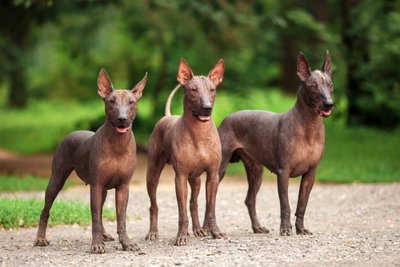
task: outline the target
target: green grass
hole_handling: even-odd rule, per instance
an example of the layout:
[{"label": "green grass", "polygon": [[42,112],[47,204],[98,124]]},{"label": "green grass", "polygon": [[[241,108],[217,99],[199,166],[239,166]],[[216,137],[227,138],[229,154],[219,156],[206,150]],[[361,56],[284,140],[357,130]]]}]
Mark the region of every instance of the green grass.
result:
[{"label": "green grass", "polygon": [[[400,182],[400,128],[394,131],[384,131],[360,127],[353,128],[335,127],[334,123],[329,123],[326,129],[326,143],[325,152],[317,171],[317,181],[324,182],[349,183],[354,182],[368,183],[383,182]],[[230,164],[227,170],[227,174],[244,176],[245,172],[242,163],[238,163]],[[265,179],[269,180],[276,179],[276,176],[265,169],[264,174]]]},{"label": "green grass", "polygon": [[[0,192],[6,192],[29,191],[44,191],[47,187],[48,182],[48,178],[42,178],[34,176],[29,176],[21,177],[13,175],[0,175]],[[67,180],[66,184],[64,185],[63,190],[69,187],[73,184],[73,180]]]},{"label": "green grass", "polygon": [[325,154],[318,169],[317,177],[319,181],[328,182],[360,182],[364,183],[377,182],[400,182],[400,128],[393,131],[384,131],[360,127],[352,128],[335,127],[332,123],[326,130],[326,143]]},{"label": "green grass", "polygon": [[14,151],[24,153],[47,152],[53,151],[59,142],[65,135],[79,127],[85,130],[88,126],[84,123],[102,116],[104,107],[101,101],[98,100],[88,103],[44,101],[40,102],[32,102],[26,109],[18,110],[8,109],[4,107],[0,108],[0,112],[3,116],[0,116],[0,147]]},{"label": "green grass", "polygon": [[[326,130],[326,151],[318,169],[317,180],[324,182],[387,182],[400,181],[400,128],[393,131],[384,131],[365,128],[361,127],[349,128],[344,127],[343,118],[336,109],[333,116],[325,120]],[[77,129],[88,129],[91,120],[104,119],[103,103],[98,99],[93,99],[91,103],[81,104],[74,102],[32,102],[28,108],[20,111],[0,108],[3,116],[0,116],[0,146],[10,150],[25,153],[52,152],[60,140],[68,133]],[[277,112],[284,112],[290,109],[295,101],[295,97],[285,95],[277,90],[267,90],[247,89],[241,94],[232,95],[227,88],[218,92],[213,115],[216,125],[220,124],[224,117],[236,111],[246,109],[265,109]],[[153,103],[149,100],[144,99],[140,102],[138,115],[140,119],[147,122],[152,120]],[[172,114],[182,114],[182,90],[175,96],[172,106]],[[241,163],[229,165],[227,174],[244,176],[244,171]],[[138,142],[145,142],[150,134],[145,131],[139,131],[140,127],[135,127],[135,135]],[[274,175],[265,170],[265,178],[270,179],[276,179]],[[341,100],[338,106],[346,102]]]},{"label": "green grass", "polygon": [[[4,229],[23,227],[32,227],[37,226],[42,208],[44,204],[43,201],[32,199],[10,198],[4,198],[0,198],[0,228],[6,228]],[[53,205],[49,221],[50,226],[65,224],[70,224],[89,225],[91,221],[90,205],[77,202],[56,200]],[[103,213],[103,217],[108,220],[115,220],[115,212],[107,208],[104,208]]]}]

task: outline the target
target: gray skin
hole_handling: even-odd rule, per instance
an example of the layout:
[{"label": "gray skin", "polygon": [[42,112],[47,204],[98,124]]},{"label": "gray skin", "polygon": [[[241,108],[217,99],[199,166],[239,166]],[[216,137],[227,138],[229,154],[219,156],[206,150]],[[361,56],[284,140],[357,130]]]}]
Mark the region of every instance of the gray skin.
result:
[{"label": "gray skin", "polygon": [[123,250],[135,251],[139,249],[135,244],[130,242],[126,232],[126,211],[129,194],[129,186],[136,164],[136,145],[132,129],[132,123],[135,118],[137,110],[137,102],[141,96],[147,80],[147,73],[141,81],[131,90],[114,90],[112,83],[105,70],[101,69],[98,76],[98,93],[105,103],[106,122],[95,132],[87,131],[75,131],[68,135],[59,145],[55,153],[52,165],[52,172],[45,196],[45,204],[41,213],[37,235],[34,245],[39,246],[46,246],[50,244],[46,237],[46,231],[49,214],[52,204],[71,172],[75,170],[77,174],[85,183],[90,185],[92,225],[92,237],[91,252],[98,254],[106,252],[104,241],[110,241],[114,240],[105,230],[102,223],[102,208],[107,195],[107,190],[115,188],[116,196],[117,233]]},{"label": "gray skin", "polygon": [[288,112],[281,114],[266,111],[246,110],[234,113],[224,119],[218,130],[220,136],[222,148],[222,161],[219,173],[222,181],[227,165],[231,162],[243,161],[249,186],[245,203],[248,209],[254,233],[269,233],[268,229],[260,225],[256,212],[256,197],[262,182],[263,167],[267,168],[277,176],[281,218],[280,235],[286,236],[291,235],[290,209],[288,197],[288,189],[289,177],[302,176],[299,193],[296,214],[296,233],[305,235],[312,234],[304,225],[303,221],[309,196],[314,183],[316,170],[324,151],[325,133],[323,122],[323,118],[330,115],[334,104],[332,99],[333,85],[331,78],[330,56],[327,51],[325,62],[321,71],[317,70],[311,72],[306,59],[301,52],[298,58],[297,74],[302,84],[295,104]]},{"label": "gray skin", "polygon": [[[179,212],[179,228],[174,245],[182,246],[187,244],[188,228],[188,220],[186,207],[188,191],[187,184],[191,185],[191,195],[190,206],[194,236],[204,236],[210,232],[215,239],[228,238],[218,228],[215,217],[215,202],[219,180],[218,173],[221,160],[221,146],[216,126],[212,120],[211,115],[216,93],[216,87],[222,82],[224,70],[224,64],[223,60],[218,61],[207,77],[203,76],[194,76],[187,62],[181,58],[179,65],[177,79],[184,88],[184,110],[182,116],[171,116],[169,109],[170,102],[178,87],[172,92],[167,102],[166,115],[156,125],[149,140],[148,153],[147,188],[151,203],[150,210],[150,227],[146,240],[154,240],[158,238],[158,207],[156,199],[156,193],[160,174],[166,163],[172,164],[176,175],[175,180],[175,186]],[[201,183],[200,176],[205,171],[207,175],[206,184],[206,203],[205,220],[206,224],[201,227],[198,219],[197,200]]]}]

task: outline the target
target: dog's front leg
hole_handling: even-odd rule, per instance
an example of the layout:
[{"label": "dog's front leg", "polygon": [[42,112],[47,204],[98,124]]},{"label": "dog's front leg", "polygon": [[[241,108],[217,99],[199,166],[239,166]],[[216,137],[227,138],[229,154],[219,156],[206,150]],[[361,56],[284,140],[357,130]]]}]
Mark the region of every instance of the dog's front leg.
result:
[{"label": "dog's front leg", "polygon": [[177,236],[174,245],[179,246],[183,246],[187,244],[188,228],[187,205],[187,195],[188,191],[187,184],[187,176],[185,175],[180,174],[176,174],[175,181],[176,197],[177,197],[179,216],[179,227]]},{"label": "dog's front leg", "polygon": [[91,253],[101,254],[106,252],[105,247],[103,240],[101,220],[102,198],[104,189],[102,185],[97,184],[91,185],[90,189],[91,193],[91,204],[92,226],[92,238]]},{"label": "dog's front leg", "polygon": [[309,230],[304,227],[304,216],[310,193],[314,183],[315,179],[316,168],[312,169],[302,176],[299,193],[296,214],[296,222],[295,224],[296,228],[296,232],[297,234],[306,235],[310,235],[312,234]]},{"label": "dog's front leg", "polygon": [[216,220],[215,210],[216,200],[216,196],[218,188],[219,179],[217,170],[213,172],[207,172],[206,189],[206,206],[205,219],[203,228],[209,231],[214,239],[226,239],[229,237],[220,231],[217,225]]},{"label": "dog's front leg", "polygon": [[292,232],[292,227],[290,221],[290,212],[291,214],[288,196],[288,189],[289,177],[288,172],[283,170],[279,170],[278,173],[278,191],[280,202],[281,223],[280,228],[280,235],[283,236],[290,236]]},{"label": "dog's front leg", "polygon": [[116,190],[116,203],[117,225],[117,231],[119,238],[119,242],[121,243],[123,251],[138,251],[139,249],[136,244],[130,242],[129,238],[126,232],[126,213],[127,205],[129,197],[129,182],[124,184],[117,187]]},{"label": "dog's front leg", "polygon": [[190,211],[191,212],[193,231],[194,235],[198,237],[203,237],[207,235],[207,231],[203,230],[201,226],[200,225],[198,214],[198,206],[197,201],[201,185],[201,181],[200,177],[190,177],[189,179],[189,183],[191,187]]}]

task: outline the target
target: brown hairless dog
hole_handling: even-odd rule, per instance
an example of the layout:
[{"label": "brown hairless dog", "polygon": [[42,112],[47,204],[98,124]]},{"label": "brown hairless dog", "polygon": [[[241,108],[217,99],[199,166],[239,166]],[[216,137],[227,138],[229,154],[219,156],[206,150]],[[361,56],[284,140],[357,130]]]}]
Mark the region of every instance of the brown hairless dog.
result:
[{"label": "brown hairless dog", "polygon": [[[166,115],[156,125],[150,138],[148,149],[147,188],[151,203],[150,212],[150,230],[145,239],[153,240],[158,238],[157,222],[158,218],[158,208],[156,200],[156,192],[161,172],[166,163],[171,163],[175,171],[175,186],[179,212],[179,229],[174,245],[181,246],[187,244],[188,228],[188,222],[186,206],[188,190],[187,183],[189,182],[192,191],[190,205],[194,235],[199,236],[205,236],[209,231],[214,238],[226,238],[225,234],[221,233],[216,223],[215,214],[215,205],[217,189],[219,180],[218,171],[221,160],[221,146],[217,130],[211,118],[211,114],[216,94],[216,87],[222,82],[224,70],[224,63],[221,59],[214,67],[207,76],[194,76],[187,62],[181,58],[179,65],[177,79],[184,88],[184,110],[182,116],[171,116],[169,109],[170,102],[178,87],[172,92],[167,102]],[[203,228],[200,227],[197,210],[197,199],[201,182],[199,177],[203,172],[207,172],[206,189],[206,210]]]},{"label": "brown hairless dog", "polygon": [[279,114],[266,111],[240,111],[232,114],[223,121],[218,130],[221,139],[222,151],[222,163],[220,169],[220,179],[222,180],[224,173],[229,162],[235,162],[242,160],[246,171],[249,186],[245,203],[248,208],[254,233],[269,233],[265,227],[260,226],[256,213],[256,196],[261,185],[264,166],[277,175],[281,214],[280,235],[291,235],[290,210],[288,198],[288,185],[289,177],[302,176],[296,213],[296,233],[306,235],[312,233],[304,227],[303,219],[310,193],[314,182],[316,170],[324,151],[325,132],[323,122],[323,117],[328,117],[331,113],[334,104],[332,99],[333,85],[331,78],[331,62],[329,53],[327,52],[325,62],[321,70],[311,71],[306,59],[301,52],[298,58],[297,74],[302,84],[295,104],[292,109],[285,113]]},{"label": "brown hairless dog", "polygon": [[147,81],[147,73],[141,81],[131,90],[114,90],[112,83],[105,70],[101,69],[98,78],[98,93],[105,103],[106,122],[94,133],[90,131],[76,131],[68,135],[60,144],[55,153],[52,165],[52,172],[45,196],[45,204],[40,217],[37,236],[34,245],[39,246],[48,246],[49,242],[46,238],[46,231],[49,214],[52,204],[71,172],[75,170],[77,174],[85,183],[90,184],[92,227],[92,238],[91,253],[106,253],[104,242],[114,240],[105,230],[102,223],[102,208],[106,198],[108,189],[115,188],[117,223],[117,232],[123,250],[134,251],[138,250],[137,246],[129,240],[126,231],[126,211],[129,194],[129,186],[136,164],[136,144],[131,128],[137,112],[137,101],[141,98],[143,90]]}]

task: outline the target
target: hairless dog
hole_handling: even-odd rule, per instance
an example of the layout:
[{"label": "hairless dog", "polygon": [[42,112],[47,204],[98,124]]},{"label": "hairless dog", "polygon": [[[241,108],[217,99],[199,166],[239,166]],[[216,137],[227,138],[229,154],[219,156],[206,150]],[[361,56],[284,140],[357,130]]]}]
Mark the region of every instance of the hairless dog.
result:
[{"label": "hairless dog", "polygon": [[[151,203],[150,212],[150,230],[145,239],[153,240],[158,238],[158,208],[156,198],[156,192],[159,180],[160,174],[166,163],[172,164],[176,175],[175,180],[175,185],[179,214],[179,229],[174,245],[181,246],[187,244],[188,228],[188,222],[186,206],[188,190],[187,183],[191,185],[191,195],[190,208],[192,217],[193,229],[195,236],[205,236],[209,231],[214,238],[226,238],[225,234],[221,233],[216,223],[215,216],[215,201],[219,179],[218,172],[221,160],[221,146],[217,130],[211,116],[216,93],[216,87],[222,82],[224,70],[224,60],[219,60],[207,76],[194,76],[187,62],[181,58],[179,65],[177,79],[184,88],[184,110],[182,116],[171,116],[169,108],[172,98],[179,86],[171,93],[166,106],[166,115],[157,123],[149,140],[148,153],[147,188]],[[201,227],[198,219],[197,206],[197,199],[200,188],[200,176],[203,172],[207,172],[206,189],[206,201],[205,224]]]},{"label": "hairless dog", "polygon": [[297,67],[297,74],[301,82],[301,86],[295,105],[287,113],[279,114],[266,111],[240,111],[232,114],[224,119],[218,130],[221,139],[222,151],[222,161],[220,169],[220,177],[222,181],[227,165],[231,162],[242,161],[246,170],[248,183],[248,190],[245,202],[249,212],[253,231],[257,233],[265,233],[269,232],[266,228],[261,226],[256,215],[256,197],[262,182],[263,165],[277,175],[281,214],[280,235],[291,235],[290,209],[288,198],[288,185],[289,177],[302,176],[296,213],[296,233],[306,235],[312,233],[304,227],[303,219],[310,193],[314,183],[316,170],[324,151],[325,132],[323,122],[323,117],[328,117],[331,113],[333,106],[333,84],[331,78],[331,61],[328,51],[322,70],[311,71],[308,62],[301,52],[298,58]]},{"label": "hairless dog", "polygon": [[102,223],[102,208],[106,198],[107,190],[115,188],[117,223],[117,231],[123,250],[134,251],[138,250],[137,246],[129,240],[126,231],[126,211],[129,195],[129,186],[136,164],[136,143],[131,129],[137,110],[137,101],[141,98],[143,90],[147,81],[147,73],[141,81],[131,90],[114,90],[112,83],[105,70],[101,69],[98,78],[98,93],[105,103],[106,122],[94,133],[90,131],[76,131],[67,136],[59,145],[55,153],[52,165],[52,172],[45,196],[45,204],[41,214],[37,236],[34,244],[38,246],[46,246],[50,244],[46,237],[46,231],[50,210],[53,202],[73,169],[81,179],[90,186],[92,225],[92,238],[91,253],[106,253],[104,241],[110,241],[115,240],[105,230]]}]

